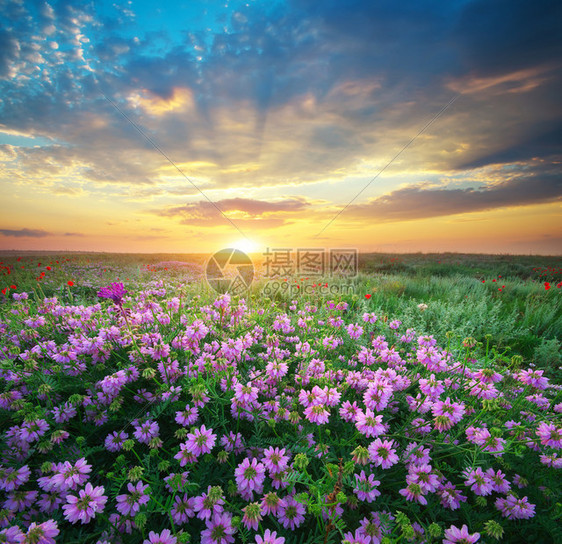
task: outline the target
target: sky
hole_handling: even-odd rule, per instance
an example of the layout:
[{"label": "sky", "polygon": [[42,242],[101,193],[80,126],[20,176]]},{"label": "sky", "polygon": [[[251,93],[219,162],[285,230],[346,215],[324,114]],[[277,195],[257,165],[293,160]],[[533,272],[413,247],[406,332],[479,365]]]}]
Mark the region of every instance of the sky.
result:
[{"label": "sky", "polygon": [[559,1],[479,0],[270,0],[109,1],[50,1],[2,0],[0,14],[0,249],[81,251],[207,253],[230,247],[259,252],[269,248],[345,248],[384,252],[457,252],[561,255],[562,246],[562,5]]}]

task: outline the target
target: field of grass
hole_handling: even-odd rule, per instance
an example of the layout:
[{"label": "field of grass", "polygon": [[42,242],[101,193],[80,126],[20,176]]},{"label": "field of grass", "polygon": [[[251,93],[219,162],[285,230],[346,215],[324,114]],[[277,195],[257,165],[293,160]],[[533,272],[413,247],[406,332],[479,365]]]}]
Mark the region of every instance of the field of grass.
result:
[{"label": "field of grass", "polygon": [[0,533],[0,542],[116,544],[340,543],[367,544],[493,542],[560,542],[562,414],[562,291],[560,259],[540,257],[433,255],[362,255],[356,277],[266,278],[260,263],[249,293],[219,296],[204,280],[205,255],[3,254],[0,258]]}]

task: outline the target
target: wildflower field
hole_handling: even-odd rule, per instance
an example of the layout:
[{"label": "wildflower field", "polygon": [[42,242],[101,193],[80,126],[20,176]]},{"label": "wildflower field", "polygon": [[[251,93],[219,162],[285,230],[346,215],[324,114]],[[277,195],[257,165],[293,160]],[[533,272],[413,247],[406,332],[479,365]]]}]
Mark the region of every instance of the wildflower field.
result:
[{"label": "wildflower field", "polygon": [[562,335],[562,270],[559,259],[434,256],[371,256],[363,259],[357,278],[283,278],[275,291],[259,276],[246,296],[215,293],[202,279],[203,258],[185,264],[179,256],[21,255],[2,255],[0,266],[0,543],[152,544],[199,543],[316,544],[562,542],[562,383],[560,339]]}]

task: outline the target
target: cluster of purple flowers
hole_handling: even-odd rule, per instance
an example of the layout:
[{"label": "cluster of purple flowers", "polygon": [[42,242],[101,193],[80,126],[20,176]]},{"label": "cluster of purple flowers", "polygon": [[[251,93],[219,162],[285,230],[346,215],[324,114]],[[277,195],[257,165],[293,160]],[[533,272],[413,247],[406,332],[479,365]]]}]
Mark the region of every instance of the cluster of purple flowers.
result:
[{"label": "cluster of purple flowers", "polygon": [[[0,520],[0,541],[48,544],[75,526],[106,523],[98,544],[127,541],[128,536],[142,529],[143,514],[166,506],[173,528],[144,528],[144,544],[176,544],[183,527],[198,527],[202,544],[230,544],[242,529],[259,544],[284,544],[293,532],[313,530],[318,515],[345,528],[344,542],[375,544],[391,533],[396,520],[390,512],[372,510],[386,491],[392,488],[404,510],[422,504],[432,508],[432,518],[442,511],[459,516],[461,527],[452,526],[444,533],[443,544],[478,542],[482,527],[463,524],[463,505],[489,496],[496,518],[504,521],[533,519],[537,506],[519,492],[526,482],[503,461],[515,448],[535,458],[542,471],[561,468],[562,428],[559,422],[562,404],[550,400],[556,390],[540,370],[501,371],[492,367],[473,369],[449,351],[441,350],[432,336],[400,331],[402,324],[365,312],[362,324],[345,321],[346,302],[331,302],[324,308],[293,302],[285,313],[250,310],[245,301],[223,295],[208,305],[197,305],[197,315],[180,314],[180,299],[157,300],[167,292],[158,284],[126,300],[131,309],[121,312],[126,291],[121,282],[99,290],[98,297],[111,299],[115,305],[110,312],[102,312],[100,303],[91,307],[67,307],[50,298],[40,308],[40,316],[26,315],[21,334],[12,334],[6,352],[26,363],[24,371],[1,371],[0,409],[12,423],[2,430],[7,449],[0,461],[0,491],[4,513]],[[26,409],[35,366],[48,377],[37,390],[39,408],[35,414]],[[81,448],[89,431],[101,437],[107,466]],[[348,464],[340,481],[347,503],[333,497],[338,470],[329,465],[341,455]],[[413,542],[425,541],[427,527],[412,522]],[[56,340],[41,336],[39,332],[49,319],[55,323]],[[72,385],[73,394],[66,395],[64,387],[53,392],[54,376]],[[461,447],[473,452],[475,463],[455,454]],[[486,416],[493,410],[510,413],[507,421]],[[441,461],[453,457],[454,471]],[[309,474],[323,474],[312,486]]]}]

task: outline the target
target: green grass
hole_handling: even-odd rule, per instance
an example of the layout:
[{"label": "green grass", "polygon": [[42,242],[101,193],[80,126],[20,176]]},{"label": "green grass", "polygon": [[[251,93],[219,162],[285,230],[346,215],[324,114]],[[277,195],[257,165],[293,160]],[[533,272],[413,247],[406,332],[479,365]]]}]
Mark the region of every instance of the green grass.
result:
[{"label": "green grass", "polygon": [[[265,296],[266,278],[260,278],[252,284],[251,295],[258,298],[268,298],[287,303],[296,298],[307,298],[315,305],[331,300],[346,300],[359,323],[363,312],[375,312],[378,316],[402,320],[401,331],[411,327],[419,334],[433,334],[442,345],[454,338],[473,337],[484,346],[488,344],[509,358],[514,355],[523,356],[523,364],[531,363],[546,370],[551,378],[561,383],[562,289],[556,286],[562,279],[562,259],[557,257],[496,255],[435,254],[361,254],[359,260],[359,275],[350,279],[329,277],[302,282],[289,279],[290,289],[279,289]],[[18,291],[36,292],[38,296],[57,296],[62,299],[72,297],[73,302],[87,304],[100,286],[113,281],[122,281],[127,285],[144,284],[150,280],[189,284],[196,280],[183,269],[154,270],[154,265],[166,261],[181,261],[193,263],[202,271],[206,261],[205,255],[159,254],[84,254],[58,254],[24,255],[17,262],[17,255],[0,255],[1,267],[9,267],[12,274],[6,275],[7,268],[0,268],[0,289],[15,283]],[[334,293],[322,296],[303,292],[319,281],[329,284]],[[39,283],[36,277],[47,265],[52,267]],[[422,303],[427,304],[427,310],[421,311],[417,306]],[[71,288],[66,285],[69,279],[77,284]],[[544,282],[551,282],[551,288],[546,290]],[[296,284],[302,285],[300,291],[295,289]]]}]

